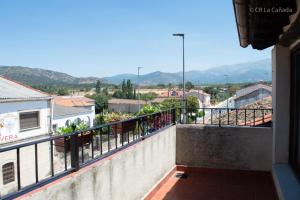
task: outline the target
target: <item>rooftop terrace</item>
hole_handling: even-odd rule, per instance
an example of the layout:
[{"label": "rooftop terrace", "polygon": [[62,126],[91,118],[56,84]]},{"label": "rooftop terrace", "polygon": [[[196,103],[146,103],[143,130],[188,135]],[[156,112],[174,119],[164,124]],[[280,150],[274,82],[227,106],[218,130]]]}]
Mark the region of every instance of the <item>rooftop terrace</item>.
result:
[{"label": "rooftop terrace", "polygon": [[[202,198],[207,199],[238,199],[242,196],[251,199],[273,199],[277,197],[270,175],[272,163],[272,127],[253,127],[248,124],[239,125],[235,124],[180,124],[181,117],[174,108],[160,113],[142,116],[125,121],[112,123],[67,135],[57,136],[33,142],[0,149],[1,157],[10,155],[16,167],[15,181],[1,190],[2,199],[9,199],[13,198],[41,200],[45,198],[58,199],[97,199],[101,198],[112,199],[196,199]],[[180,179],[180,174],[174,175],[182,170],[184,174]]]}]

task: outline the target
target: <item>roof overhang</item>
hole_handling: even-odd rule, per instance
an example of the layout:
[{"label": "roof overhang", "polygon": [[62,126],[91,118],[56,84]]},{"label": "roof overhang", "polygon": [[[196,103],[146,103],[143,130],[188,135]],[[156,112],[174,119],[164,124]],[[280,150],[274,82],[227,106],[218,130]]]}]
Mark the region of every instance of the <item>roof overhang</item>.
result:
[{"label": "roof overhang", "polygon": [[46,97],[40,97],[24,98],[0,98],[0,103],[18,102],[36,101],[48,101],[52,100],[52,97],[50,96]]},{"label": "roof overhang", "polygon": [[289,18],[292,14],[296,12],[296,0],[233,0],[233,3],[236,21],[240,44],[240,46],[245,48],[250,44],[255,49],[261,50],[269,47],[275,45],[279,41],[279,37],[283,32],[283,27],[290,23]]}]

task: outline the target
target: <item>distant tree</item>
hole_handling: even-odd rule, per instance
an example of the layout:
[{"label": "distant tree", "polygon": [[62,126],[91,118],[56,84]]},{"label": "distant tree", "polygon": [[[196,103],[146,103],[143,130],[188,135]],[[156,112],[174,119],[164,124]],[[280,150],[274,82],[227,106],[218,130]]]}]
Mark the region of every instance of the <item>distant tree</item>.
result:
[{"label": "distant tree", "polygon": [[229,96],[233,96],[236,92],[237,90],[241,89],[240,85],[235,84],[231,84],[230,86],[229,84],[228,90]]},{"label": "distant tree", "polygon": [[96,92],[98,95],[101,91],[101,83],[99,79],[96,84]]},{"label": "distant tree", "polygon": [[136,99],[137,99],[136,91],[135,87],[134,89],[133,98]]},{"label": "distant tree", "polygon": [[121,90],[118,90],[114,92],[112,96],[115,98],[124,98],[123,93]]},{"label": "distant tree", "polygon": [[165,109],[177,108],[181,107],[181,101],[179,99],[173,98],[167,98],[169,99],[165,99],[161,104],[162,108]]},{"label": "distant tree", "polygon": [[64,88],[59,88],[57,92],[58,95],[61,96],[69,95],[69,93],[68,89]]},{"label": "distant tree", "polygon": [[187,112],[190,113],[198,113],[199,105],[199,101],[197,97],[192,96],[188,96],[187,99]]},{"label": "distant tree", "polygon": [[107,110],[108,105],[108,101],[109,97],[104,94],[100,93],[101,94],[86,95],[86,97],[91,98],[95,100],[95,107],[96,113],[102,113],[106,108]]},{"label": "distant tree", "polygon": [[122,98],[126,98],[127,94],[127,87],[126,82],[127,81],[123,80],[121,88],[122,94]]},{"label": "distant tree", "polygon": [[157,84],[157,87],[160,88],[165,88],[167,86],[165,85],[166,84],[161,83]]},{"label": "distant tree", "polygon": [[155,99],[158,95],[158,94],[153,92],[149,92],[149,93],[140,94],[141,97],[139,97],[143,100],[149,101]]},{"label": "distant tree", "polygon": [[108,88],[107,87],[103,89],[103,94],[107,96],[108,96]]},{"label": "distant tree", "polygon": [[133,86],[131,82],[131,80],[127,80],[126,85],[127,91],[126,95],[127,99],[133,99]]},{"label": "distant tree", "polygon": [[190,90],[194,88],[194,84],[193,86],[192,82],[189,81],[185,83],[185,88],[188,90]]}]

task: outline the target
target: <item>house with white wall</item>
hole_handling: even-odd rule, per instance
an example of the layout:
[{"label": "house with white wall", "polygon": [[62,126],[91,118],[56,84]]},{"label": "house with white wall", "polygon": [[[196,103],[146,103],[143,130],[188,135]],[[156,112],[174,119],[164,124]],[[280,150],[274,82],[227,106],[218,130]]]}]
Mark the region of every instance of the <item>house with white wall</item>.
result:
[{"label": "house with white wall", "polygon": [[89,109],[83,108],[74,107],[57,105],[58,104],[54,104],[53,109],[53,124],[52,122],[53,131],[56,132],[61,127],[69,126],[73,123],[79,123],[83,122],[84,123],[90,127],[93,127],[94,123],[95,115],[95,111]]},{"label": "house with white wall", "polygon": [[210,106],[210,102],[211,96],[210,94],[206,93],[202,90],[191,90],[185,94],[187,95],[185,96],[193,96],[198,98],[199,99],[200,107],[208,107]]},{"label": "house with white wall", "polygon": [[252,85],[248,87],[241,89],[236,92],[235,99],[234,98],[235,106],[236,108],[240,108],[246,105],[251,104],[259,100],[261,100],[267,97],[271,97],[272,95],[272,87],[270,86],[259,83],[258,84]]},{"label": "house with white wall", "polygon": [[1,77],[0,78],[0,145],[8,143],[27,139],[31,139],[35,137],[48,135],[51,131],[52,109],[52,98],[50,95],[14,81]]},{"label": "house with white wall", "polygon": [[86,124],[90,127],[94,127],[95,113],[95,100],[86,97],[80,96],[55,96],[53,100],[53,117],[52,128],[54,132],[58,132],[57,131],[60,127],[64,127],[70,125],[70,124],[75,122],[76,123],[84,122]]},{"label": "house with white wall", "polygon": [[[37,90],[25,85],[3,77],[0,77],[0,148],[24,142],[39,139],[37,138],[47,137],[51,131],[52,111],[52,97],[45,93]],[[0,161],[0,197],[8,193],[17,189],[17,156],[16,151],[8,151],[1,154]],[[26,148],[20,148],[20,163],[25,163],[20,167],[21,183],[24,184],[30,184],[34,182],[33,177],[35,168],[33,164],[35,162],[34,157],[26,155],[34,155],[34,147],[28,147]],[[44,156],[39,156],[39,165],[42,166],[38,173],[39,177],[45,177],[49,175],[50,169],[50,147],[49,143],[43,143],[38,146],[38,153]]]}]

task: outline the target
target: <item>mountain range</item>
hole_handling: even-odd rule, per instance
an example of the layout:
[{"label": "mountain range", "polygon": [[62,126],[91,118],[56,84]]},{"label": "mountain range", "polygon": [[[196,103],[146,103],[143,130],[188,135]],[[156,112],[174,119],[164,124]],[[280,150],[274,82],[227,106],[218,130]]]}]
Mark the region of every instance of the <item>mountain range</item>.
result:
[{"label": "mountain range", "polygon": [[[267,81],[271,80],[271,59],[265,59],[259,61],[242,63],[238,64],[219,66],[210,68],[205,70],[201,70],[185,71],[185,80],[190,81],[194,83],[207,84],[222,83],[226,83],[226,77],[223,75],[228,75],[228,82],[234,83],[251,82],[256,82],[262,80]],[[163,84],[174,83],[178,83],[182,82],[182,72],[173,73],[169,73],[158,71],[142,75],[141,74],[139,82],[144,85],[161,83]],[[125,79],[131,79],[134,83],[138,83],[138,78],[136,74],[120,74],[115,76],[107,77],[102,78],[111,83],[117,84],[121,83]]]},{"label": "mountain range", "polygon": [[92,84],[96,83],[101,78],[91,77],[75,77],[68,74],[54,71],[37,68],[24,67],[20,66],[0,66],[0,76],[2,76],[30,85],[55,85],[60,86],[69,85]]},{"label": "mountain range", "polygon": [[[31,85],[70,85],[93,84],[100,80],[108,83],[119,84],[125,79],[130,79],[134,83],[138,83],[138,78],[136,74],[121,74],[109,77],[97,78],[99,77],[75,77],[68,74],[44,69],[16,66],[0,66],[0,76],[7,77],[20,82]],[[204,70],[200,70],[186,71],[185,76],[186,81],[190,81],[194,83],[206,84],[225,83],[227,78],[223,75],[228,75],[228,82],[234,83],[249,82],[256,82],[261,80],[270,81],[271,77],[271,61],[268,59],[258,61],[214,67]],[[140,75],[139,84],[146,85],[175,83],[180,83],[182,80],[182,72],[169,73],[165,72],[157,71],[151,73]]]}]

